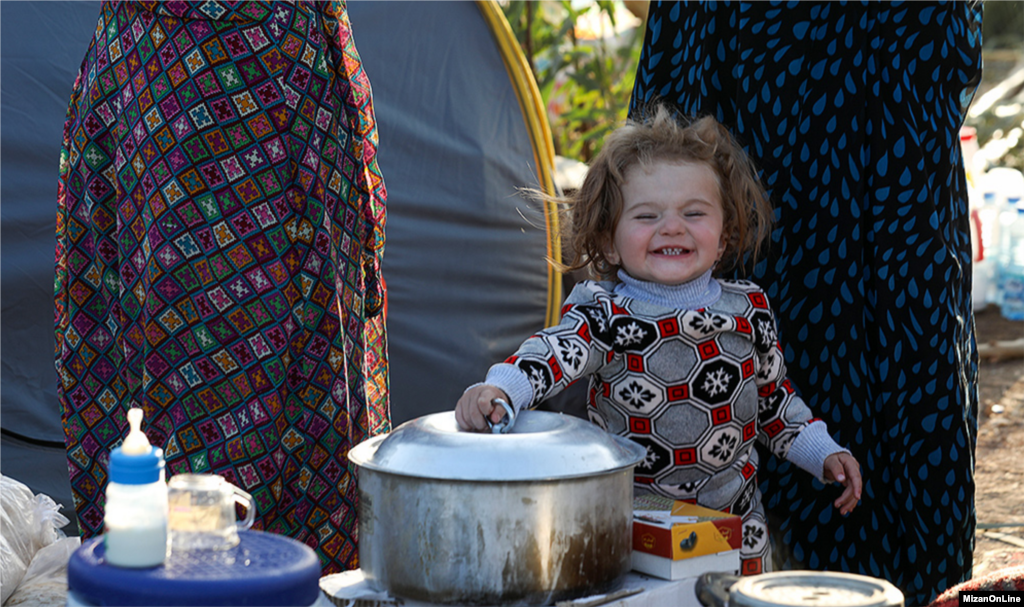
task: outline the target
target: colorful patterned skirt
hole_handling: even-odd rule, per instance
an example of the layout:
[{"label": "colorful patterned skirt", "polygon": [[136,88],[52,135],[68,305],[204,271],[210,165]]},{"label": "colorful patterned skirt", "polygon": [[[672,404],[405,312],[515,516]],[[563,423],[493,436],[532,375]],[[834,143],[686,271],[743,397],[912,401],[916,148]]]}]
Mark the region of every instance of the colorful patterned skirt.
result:
[{"label": "colorful patterned skirt", "polygon": [[60,166],[55,280],[56,366],[71,481],[82,537],[102,533],[108,454],[127,433],[126,409],[140,406],[145,412],[143,428],[151,443],[165,450],[168,476],[185,472],[218,474],[252,494],[258,511],[254,528],[291,536],[318,551],[325,574],[356,567],[356,482],[346,456],[351,446],[389,428],[381,263],[386,193],[376,161],[377,134],[369,84],[354,45],[345,3],[209,2],[105,2],[74,88],[67,117]]}]

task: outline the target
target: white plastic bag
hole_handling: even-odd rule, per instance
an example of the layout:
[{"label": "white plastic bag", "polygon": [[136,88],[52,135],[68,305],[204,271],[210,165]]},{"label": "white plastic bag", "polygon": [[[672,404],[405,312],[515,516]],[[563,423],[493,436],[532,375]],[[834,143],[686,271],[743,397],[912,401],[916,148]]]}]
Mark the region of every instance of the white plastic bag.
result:
[{"label": "white plastic bag", "polygon": [[28,487],[19,481],[0,475],[0,600],[0,604],[5,603],[21,582],[37,552],[65,536],[58,530],[70,521],[58,511],[60,506],[45,494],[34,495]]},{"label": "white plastic bag", "polygon": [[3,605],[7,607],[39,607],[62,606],[67,603],[68,590],[67,583],[67,568],[71,555],[81,544],[80,537],[64,537],[36,552],[19,585]]}]

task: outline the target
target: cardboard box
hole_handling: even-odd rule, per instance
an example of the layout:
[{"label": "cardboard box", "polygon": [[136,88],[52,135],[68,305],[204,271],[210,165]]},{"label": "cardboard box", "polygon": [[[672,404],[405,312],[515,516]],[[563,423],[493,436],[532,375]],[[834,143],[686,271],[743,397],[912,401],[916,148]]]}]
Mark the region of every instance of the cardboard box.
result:
[{"label": "cardboard box", "polygon": [[673,560],[638,551],[632,551],[632,570],[663,579],[673,581],[697,577],[707,572],[723,572],[739,576],[740,570],[740,562],[739,549],[678,560]]},{"label": "cardboard box", "polygon": [[742,540],[741,518],[736,515],[710,509],[686,502],[648,495],[635,498],[633,529],[633,570],[672,580],[699,575],[707,571],[725,571],[738,573],[740,568],[739,551]]}]

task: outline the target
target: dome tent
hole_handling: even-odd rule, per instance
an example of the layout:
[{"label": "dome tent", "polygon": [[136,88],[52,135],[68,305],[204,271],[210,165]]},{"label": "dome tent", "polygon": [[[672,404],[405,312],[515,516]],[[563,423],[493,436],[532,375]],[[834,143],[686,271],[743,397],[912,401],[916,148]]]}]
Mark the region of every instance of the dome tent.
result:
[{"label": "dome tent", "polygon": [[[372,86],[380,134],[379,162],[389,193],[384,276],[388,285],[388,324],[393,423],[452,408],[463,388],[482,378],[488,366],[510,354],[531,332],[557,320],[562,278],[547,265],[545,256],[558,256],[557,228],[553,211],[518,194],[522,186],[552,191],[553,152],[539,97],[519,50],[496,4],[456,2],[353,2],[348,4],[356,42]],[[2,31],[2,227],[2,409],[3,473],[62,503],[64,514],[74,520],[53,360],[53,257],[57,167],[63,123],[72,85],[100,11],[98,2],[0,3]]]},{"label": "dome tent", "polygon": [[356,41],[373,89],[381,145],[378,158],[388,191],[388,221],[383,273],[388,287],[387,321],[390,362],[392,418],[396,424],[427,413],[452,409],[465,387],[482,380],[488,367],[510,355],[529,334],[557,320],[562,297],[561,278],[544,259],[559,253],[555,214],[517,193],[521,186],[553,190],[554,152],[542,102],[524,58],[496,2],[353,2],[348,5]]},{"label": "dome tent", "polygon": [[[58,172],[63,128],[72,88],[99,16],[99,2],[0,2],[0,201],[0,324],[0,390],[2,414],[0,421],[0,443],[2,474],[25,484],[33,493],[49,495],[62,506],[61,512],[74,523],[76,519],[69,481],[54,363],[54,256]],[[77,535],[77,523],[62,529],[69,535]]]}]

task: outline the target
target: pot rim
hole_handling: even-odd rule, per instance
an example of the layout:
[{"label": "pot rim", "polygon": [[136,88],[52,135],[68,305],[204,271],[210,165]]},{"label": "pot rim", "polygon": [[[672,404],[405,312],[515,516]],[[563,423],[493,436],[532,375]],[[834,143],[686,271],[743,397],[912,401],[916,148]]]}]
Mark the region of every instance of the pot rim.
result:
[{"label": "pot rim", "polygon": [[378,472],[418,478],[459,481],[543,481],[590,477],[632,468],[644,458],[647,449],[629,439],[613,435],[582,419],[559,413],[527,410],[520,413],[511,432],[503,435],[460,431],[452,411],[436,413],[405,422],[389,433],[366,440],[351,449],[347,457],[357,466]]},{"label": "pot rim", "polygon": [[[794,597],[805,596],[810,592],[815,591],[815,603],[825,597],[838,607],[845,605],[851,607],[890,607],[903,604],[904,598],[902,592],[887,580],[856,574],[841,572],[801,570],[772,572],[739,578],[729,589],[729,604],[747,607],[773,607],[792,604]],[[800,601],[801,604],[811,604]]]}]

